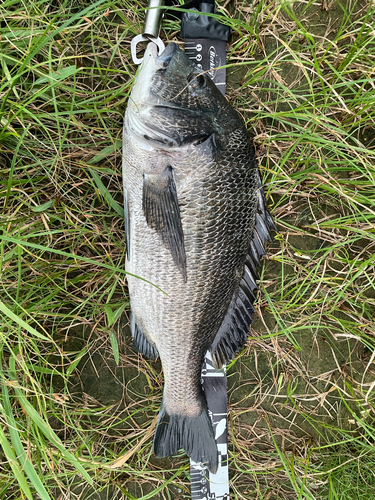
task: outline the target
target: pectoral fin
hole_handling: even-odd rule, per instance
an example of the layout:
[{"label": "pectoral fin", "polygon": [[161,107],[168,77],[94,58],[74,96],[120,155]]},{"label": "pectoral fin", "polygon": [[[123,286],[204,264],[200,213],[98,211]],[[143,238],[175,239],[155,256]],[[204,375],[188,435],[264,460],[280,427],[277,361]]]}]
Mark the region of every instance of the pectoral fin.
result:
[{"label": "pectoral fin", "polygon": [[184,236],[181,222],[179,206],[177,196],[176,186],[173,177],[173,168],[169,165],[160,175],[144,174],[143,193],[143,210],[148,226],[156,231],[161,237],[163,242],[171,252],[174,262],[181,272],[186,282],[186,257],[184,245]]}]

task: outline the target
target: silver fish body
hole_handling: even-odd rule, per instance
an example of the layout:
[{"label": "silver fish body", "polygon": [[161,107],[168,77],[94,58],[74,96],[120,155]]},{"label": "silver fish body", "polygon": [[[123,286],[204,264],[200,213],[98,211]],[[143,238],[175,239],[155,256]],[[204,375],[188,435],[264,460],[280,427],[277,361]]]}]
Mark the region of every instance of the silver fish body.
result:
[{"label": "silver fish body", "polygon": [[274,224],[267,210],[259,178],[255,153],[242,119],[215,87],[209,78],[198,70],[172,42],[159,57],[153,44],[149,45],[129,101],[125,117],[123,137],[123,169],[127,247],[126,267],[131,305],[131,329],[136,347],[140,352],[152,358],[160,356],[165,380],[163,400],[154,441],[154,451],[157,456],[168,456],[182,449],[197,462],[205,462],[213,473],[217,469],[218,461],[213,431],[200,381],[202,365],[206,351],[210,350],[217,368],[229,361],[246,342],[254,309],[256,268]]}]

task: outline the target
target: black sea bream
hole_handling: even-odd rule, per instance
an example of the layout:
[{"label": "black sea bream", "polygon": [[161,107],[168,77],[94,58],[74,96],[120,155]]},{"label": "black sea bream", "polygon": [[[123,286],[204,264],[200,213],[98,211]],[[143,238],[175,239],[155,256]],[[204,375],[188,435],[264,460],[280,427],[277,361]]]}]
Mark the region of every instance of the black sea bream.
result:
[{"label": "black sea bream", "polygon": [[259,176],[255,152],[242,119],[216,88],[208,76],[200,72],[173,42],[158,57],[156,46],[150,42],[130,97],[125,117],[123,136],[123,169],[127,248],[126,271],[144,280],[128,275],[131,310],[131,329],[137,351],[153,359],[160,355],[165,379],[164,394],[154,440],[154,452],[159,457],[171,455],[181,448],[196,462],[206,463],[212,472],[216,471],[218,463],[214,434],[201,384],[201,369],[205,354],[209,350],[217,367],[231,360],[246,342],[254,310],[256,266],[265,252],[264,246],[275,226],[267,210]]}]

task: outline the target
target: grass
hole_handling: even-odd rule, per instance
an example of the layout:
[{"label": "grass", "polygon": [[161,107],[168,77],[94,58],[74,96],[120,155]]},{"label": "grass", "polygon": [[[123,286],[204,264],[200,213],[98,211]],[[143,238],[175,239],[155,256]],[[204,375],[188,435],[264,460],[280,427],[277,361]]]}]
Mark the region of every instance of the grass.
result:
[{"label": "grass", "polygon": [[[135,73],[130,56],[130,39],[141,31],[144,5],[133,2],[47,0],[3,0],[0,9],[0,125],[0,262],[1,359],[0,440],[0,499],[189,498],[188,459],[183,455],[159,461],[151,453],[152,424],[162,395],[161,367],[136,355],[125,329],[128,303],[124,265],[125,245],[123,225],[121,174],[121,137],[123,116]],[[374,497],[374,334],[375,163],[374,6],[372,2],[314,3],[273,2],[261,0],[253,5],[243,2],[223,3],[219,9],[235,32],[229,49],[228,98],[243,115],[256,144],[270,207],[279,228],[262,273],[257,318],[247,347],[229,369],[230,461],[232,497],[238,499],[369,499]],[[178,25],[168,19],[163,25],[163,40],[176,39]]]}]

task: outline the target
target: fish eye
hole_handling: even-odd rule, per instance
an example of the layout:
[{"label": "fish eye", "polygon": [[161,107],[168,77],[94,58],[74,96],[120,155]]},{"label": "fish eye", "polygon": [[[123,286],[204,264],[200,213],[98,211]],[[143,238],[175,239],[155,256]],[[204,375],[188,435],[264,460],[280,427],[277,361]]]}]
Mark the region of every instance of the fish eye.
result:
[{"label": "fish eye", "polygon": [[204,75],[195,72],[191,72],[187,79],[191,88],[195,90],[204,88],[206,84],[206,81]]}]

